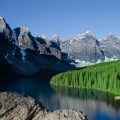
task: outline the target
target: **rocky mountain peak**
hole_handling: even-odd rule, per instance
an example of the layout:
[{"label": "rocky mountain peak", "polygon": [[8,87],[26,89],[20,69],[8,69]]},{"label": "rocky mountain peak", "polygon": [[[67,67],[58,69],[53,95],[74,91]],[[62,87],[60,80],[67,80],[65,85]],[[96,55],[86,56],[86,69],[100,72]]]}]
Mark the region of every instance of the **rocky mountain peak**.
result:
[{"label": "rocky mountain peak", "polygon": [[17,28],[13,30],[13,35],[15,42],[13,42],[17,45],[20,45],[18,46],[24,50],[27,49],[35,50],[36,49],[35,45],[35,41],[33,36],[31,34],[28,27],[17,27]]},{"label": "rocky mountain peak", "polygon": [[4,38],[8,41],[5,42],[11,42],[12,40],[12,31],[8,24],[6,22],[4,18],[2,17],[0,17],[0,35],[1,33],[0,38],[1,36],[3,40]]},{"label": "rocky mountain peak", "polygon": [[94,36],[94,35],[91,31],[87,31],[84,33],[76,35],[79,37],[83,36],[81,37],[85,36],[83,37],[88,36]]},{"label": "rocky mountain peak", "polygon": [[59,37],[57,34],[54,34],[52,38],[53,39],[55,40],[56,38],[56,40],[60,38]]},{"label": "rocky mountain peak", "polygon": [[89,31],[86,32],[82,34],[79,34],[73,37],[68,39],[68,40],[76,42],[74,41],[79,41],[77,42],[82,41],[83,41],[87,43],[90,42],[96,42],[97,40],[93,33]]},{"label": "rocky mountain peak", "polygon": [[[0,66],[4,66],[3,65],[5,66],[0,68],[6,69],[2,72],[4,72],[10,68],[10,71],[14,72],[18,74],[27,75],[27,76],[40,72],[41,74],[42,70],[47,69],[63,70],[67,70],[73,68],[68,64],[67,64],[60,60],[61,58],[61,50],[59,46],[54,42],[49,41],[45,35],[43,35],[43,34],[36,38],[33,36],[32,35],[29,30],[28,27],[18,27],[13,30],[11,30],[11,29],[7,23],[5,22],[4,18],[0,17],[0,54],[3,59],[0,59]],[[1,72],[0,74],[1,76]]]},{"label": "rocky mountain peak", "polygon": [[83,34],[87,34],[92,35],[94,34],[90,31],[87,31]]},{"label": "rocky mountain peak", "polygon": [[111,32],[109,32],[108,35],[111,36],[114,34]]},{"label": "rocky mountain peak", "polygon": [[44,40],[48,40],[48,38],[43,34],[41,34],[37,37],[44,39]]},{"label": "rocky mountain peak", "polygon": [[112,41],[110,40],[115,41],[119,39],[120,39],[120,37],[117,36],[110,32],[106,37],[102,39],[102,41],[105,40]]},{"label": "rocky mountain peak", "polygon": [[57,34],[54,34],[50,41],[53,42],[54,42],[59,46],[60,46],[60,42],[61,44],[62,38],[61,40]]},{"label": "rocky mountain peak", "polygon": [[104,59],[104,55],[101,50],[99,46],[99,43],[95,36],[94,36],[92,32],[88,31],[82,34],[79,34],[73,37],[68,39],[68,40],[62,42],[60,46],[62,51],[68,54],[68,58],[74,60],[79,59],[80,61],[95,62],[99,59],[103,60]]},{"label": "rocky mountain peak", "polygon": [[4,18],[2,17],[0,17],[0,30],[6,27],[6,22]]},{"label": "rocky mountain peak", "polygon": [[30,32],[28,27],[17,27],[16,30],[19,31],[19,34],[24,35],[30,34],[28,33]]},{"label": "rocky mountain peak", "polygon": [[100,46],[106,57],[110,59],[109,60],[115,59],[119,59],[120,57],[120,37],[115,35],[111,33],[109,33],[106,37],[99,41],[100,42]]},{"label": "rocky mountain peak", "polygon": [[96,38],[92,32],[90,31],[86,31],[85,33],[81,34],[83,36],[87,38],[90,38],[88,37],[95,39],[96,39]]}]

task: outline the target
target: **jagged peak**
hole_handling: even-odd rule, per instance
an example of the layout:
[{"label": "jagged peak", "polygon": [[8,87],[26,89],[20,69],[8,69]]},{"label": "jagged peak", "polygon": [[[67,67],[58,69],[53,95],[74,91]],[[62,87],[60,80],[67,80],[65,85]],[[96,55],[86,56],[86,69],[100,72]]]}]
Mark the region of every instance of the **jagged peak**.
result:
[{"label": "jagged peak", "polygon": [[72,37],[72,39],[83,39],[87,37],[88,36],[90,36],[94,38],[95,40],[96,38],[92,32],[90,31],[85,31],[87,32],[80,34],[75,35],[77,36]]},{"label": "jagged peak", "polygon": [[111,32],[109,32],[107,36],[100,40],[100,41],[107,40],[113,40],[120,39],[120,37],[115,35]]},{"label": "jagged peak", "polygon": [[48,40],[48,38],[43,34],[39,34],[41,35],[37,36],[43,39]]},{"label": "jagged peak", "polygon": [[21,31],[29,31],[29,28],[27,27],[18,27],[13,30],[19,29]]},{"label": "jagged peak", "polygon": [[93,37],[95,39],[96,39],[95,34],[94,36],[93,32],[89,31],[87,31],[81,35],[85,36],[87,36],[85,35]]},{"label": "jagged peak", "polygon": [[88,31],[87,31],[82,34],[80,35],[82,36],[86,36],[87,35],[95,37],[93,33],[94,32]]},{"label": "jagged peak", "polygon": [[115,35],[111,32],[109,32],[108,35],[110,36],[111,35]]},{"label": "jagged peak", "polygon": [[3,17],[0,17],[0,20],[6,21],[5,20]]},{"label": "jagged peak", "polygon": [[90,31],[86,31],[85,34],[89,34],[92,35],[94,34]]},{"label": "jagged peak", "polygon": [[119,38],[119,37],[115,35],[111,32],[109,32],[107,36],[106,37],[106,38],[113,37]]},{"label": "jagged peak", "polygon": [[0,17],[0,28],[5,28],[6,26],[6,22],[4,18],[2,17]]},{"label": "jagged peak", "polygon": [[20,33],[20,34],[24,34],[24,35],[29,33],[30,32],[28,27],[18,27],[15,29],[13,30],[19,29]]},{"label": "jagged peak", "polygon": [[20,27],[21,30],[24,30],[29,31],[29,28],[27,27]]},{"label": "jagged peak", "polygon": [[54,34],[52,38],[52,39],[55,38],[53,39],[58,39],[60,37],[56,34]]},{"label": "jagged peak", "polygon": [[82,36],[89,35],[94,36],[94,35],[91,31],[87,31],[81,34],[76,35],[78,36]]}]

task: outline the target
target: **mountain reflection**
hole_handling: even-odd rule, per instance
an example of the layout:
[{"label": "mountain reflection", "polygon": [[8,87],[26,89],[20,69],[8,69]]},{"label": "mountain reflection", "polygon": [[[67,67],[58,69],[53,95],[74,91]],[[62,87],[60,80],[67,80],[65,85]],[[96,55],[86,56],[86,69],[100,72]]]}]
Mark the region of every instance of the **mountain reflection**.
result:
[{"label": "mountain reflection", "polygon": [[116,95],[108,93],[94,90],[86,89],[70,88],[58,86],[51,85],[51,86],[56,92],[58,94],[61,96],[60,99],[58,99],[60,105],[62,109],[66,108],[75,109],[83,111],[87,114],[89,120],[119,120],[120,118],[120,101],[116,101],[115,102],[114,97]]}]

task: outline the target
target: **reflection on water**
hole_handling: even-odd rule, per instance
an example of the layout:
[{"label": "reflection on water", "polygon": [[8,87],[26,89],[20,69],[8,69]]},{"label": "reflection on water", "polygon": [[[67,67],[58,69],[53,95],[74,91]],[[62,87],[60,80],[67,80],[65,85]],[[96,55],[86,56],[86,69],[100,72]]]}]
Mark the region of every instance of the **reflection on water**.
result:
[{"label": "reflection on water", "polygon": [[69,97],[81,100],[93,100],[97,101],[106,102],[107,105],[110,105],[116,109],[116,110],[120,108],[120,103],[119,101],[115,101],[114,99],[115,95],[114,94],[106,93],[108,92],[103,92],[95,90],[88,89],[78,88],[69,88],[60,86],[56,86],[52,85],[51,86],[57,93],[61,93],[60,94],[69,96]]},{"label": "reflection on water", "polygon": [[88,116],[89,120],[120,120],[120,101],[114,101],[114,97],[115,95],[109,93],[97,91],[96,90],[82,89],[73,88],[69,88],[58,86],[52,86],[54,85],[50,86],[58,93],[56,94],[60,94],[61,96],[59,102],[60,100],[60,106],[66,106],[66,108],[70,108],[80,110],[86,112],[87,116]]},{"label": "reflection on water", "polygon": [[46,107],[51,110],[62,109],[76,109],[82,111],[84,111],[87,115],[89,120],[120,120],[120,101],[114,101],[114,96],[113,94],[109,94],[105,92],[95,91],[96,90],[81,89],[69,88],[54,86],[50,86],[49,84],[45,83],[40,83],[39,80],[27,78],[25,79],[10,80],[12,81],[6,84],[0,84],[0,91],[8,91],[17,92],[19,93],[27,96],[28,95],[33,97],[38,100]]}]

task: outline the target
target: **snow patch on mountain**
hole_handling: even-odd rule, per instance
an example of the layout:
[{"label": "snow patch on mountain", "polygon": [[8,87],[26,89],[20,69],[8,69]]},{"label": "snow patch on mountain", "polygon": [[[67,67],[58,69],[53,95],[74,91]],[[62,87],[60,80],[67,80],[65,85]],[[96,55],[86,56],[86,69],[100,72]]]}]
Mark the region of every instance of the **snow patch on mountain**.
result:
[{"label": "snow patch on mountain", "polygon": [[7,54],[4,56],[7,61],[8,55],[8,54]]},{"label": "snow patch on mountain", "polygon": [[9,54],[7,54],[6,53],[5,58],[9,63],[9,64],[14,65],[21,69],[21,70],[26,71],[25,69],[24,69],[20,66],[16,64],[8,59]]},{"label": "snow patch on mountain", "polygon": [[77,67],[83,67],[88,66],[96,64],[94,63],[83,61],[79,61],[81,60],[77,59],[76,58],[75,63],[71,63],[73,64]]},{"label": "snow patch on mountain", "polygon": [[17,35],[16,34],[15,30],[13,30],[13,35],[15,42],[16,45],[18,45]]},{"label": "snow patch on mountain", "polygon": [[113,58],[108,58],[106,55],[105,58],[105,62],[114,61],[118,60],[118,58],[114,56]]},{"label": "snow patch on mountain", "polygon": [[111,32],[109,32],[108,35],[113,35],[113,33]]},{"label": "snow patch on mountain", "polygon": [[20,51],[22,55],[22,60],[25,61],[26,52],[25,51],[21,49]]}]

